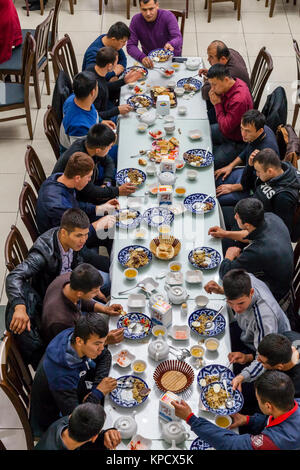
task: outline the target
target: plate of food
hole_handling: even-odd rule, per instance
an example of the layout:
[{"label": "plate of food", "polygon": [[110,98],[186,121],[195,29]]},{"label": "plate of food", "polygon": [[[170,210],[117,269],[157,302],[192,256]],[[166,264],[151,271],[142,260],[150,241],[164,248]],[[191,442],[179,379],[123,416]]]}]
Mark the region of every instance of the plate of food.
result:
[{"label": "plate of food", "polygon": [[215,449],[211,447],[208,443],[202,440],[198,437],[192,443],[190,447],[190,450],[215,450]]},{"label": "plate of food", "polygon": [[163,224],[165,225],[169,225],[173,222],[174,218],[174,213],[169,210],[168,208],[162,207],[153,207],[146,210],[143,215],[143,219],[149,226],[153,227],[157,227]]},{"label": "plate of food", "polygon": [[136,340],[138,339],[142,339],[146,337],[151,333],[152,329],[152,320],[146,315],[142,313],[128,313],[118,319],[117,328],[124,328],[124,337],[128,339]]},{"label": "plate of food", "polygon": [[210,212],[214,210],[216,204],[215,199],[213,196],[208,196],[207,194],[201,193],[193,193],[186,197],[183,202],[186,208],[191,212],[195,214],[205,214]]},{"label": "plate of food", "polygon": [[133,91],[136,95],[140,95],[144,93],[145,91],[146,90],[139,85],[135,85],[137,86],[134,86]]},{"label": "plate of food", "polygon": [[202,368],[199,372],[197,378],[198,385],[201,387],[206,387],[211,383],[218,382],[222,382],[224,378],[227,382],[231,382],[235,376],[232,371],[228,368],[222,365],[216,364],[211,364]]},{"label": "plate of food", "polygon": [[148,156],[149,160],[158,163],[160,163],[163,158],[167,157],[173,159],[171,158],[177,159],[179,152],[179,142],[174,136],[170,139],[165,139],[153,140],[151,150],[152,151],[148,152]]},{"label": "plate of food", "polygon": [[146,179],[146,175],[142,170],[134,168],[126,168],[117,172],[116,177],[116,182],[120,185],[122,185],[126,183],[131,183],[137,186],[139,186],[144,183]]},{"label": "plate of food", "polygon": [[204,309],[199,309],[193,312],[189,317],[188,322],[189,326],[193,331],[202,336],[206,336],[208,337],[217,335],[221,333],[225,330],[226,322],[224,317],[220,312],[218,315],[213,321],[213,328],[209,329],[206,329],[206,324],[212,320],[215,315],[216,315],[217,311],[212,309],[202,308]]},{"label": "plate of food", "polygon": [[[237,413],[242,409],[244,403],[244,399],[242,394],[237,390],[232,390],[232,386],[228,381],[227,386],[227,393],[222,382],[215,382],[201,389],[201,400],[205,408],[209,411],[215,414],[223,416],[230,415]],[[232,399],[232,406],[227,406],[225,400],[229,398]]]},{"label": "plate of food", "polygon": [[118,260],[122,266],[129,268],[133,268],[138,269],[150,263],[152,259],[152,255],[150,251],[145,247],[138,245],[131,245],[121,249],[118,255]]},{"label": "plate of food", "polygon": [[172,108],[177,106],[177,99],[176,95],[174,91],[175,90],[170,87],[160,86],[153,86],[150,91],[152,99],[153,99],[154,106],[156,106],[157,98],[158,96],[163,95],[168,95],[170,99],[170,107]]},{"label": "plate of food", "polygon": [[147,56],[155,62],[165,62],[171,59],[173,56],[174,55],[172,51],[161,48],[159,48],[152,50]]},{"label": "plate of food", "polygon": [[135,358],[135,355],[131,354],[128,350],[124,349],[117,353],[112,356],[112,361],[120,366],[120,367],[125,368],[131,365],[131,364]]},{"label": "plate of food", "polygon": [[140,108],[150,108],[153,104],[151,97],[141,94],[139,95],[134,95],[130,96],[127,100],[127,104],[128,104],[135,109]]},{"label": "plate of food", "polygon": [[123,229],[131,229],[135,228],[140,224],[141,220],[141,215],[139,211],[131,209],[121,209],[117,211],[116,212],[116,226]]},{"label": "plate of food", "polygon": [[209,166],[213,163],[214,159],[212,153],[207,151],[203,149],[192,149],[187,151],[183,153],[183,158],[188,165],[195,167],[207,167]]},{"label": "plate of food", "polygon": [[164,237],[158,237],[151,240],[150,245],[150,250],[154,256],[160,259],[169,260],[177,256],[181,248],[181,244],[179,240],[172,236],[167,237],[163,236]]},{"label": "plate of food", "polygon": [[187,92],[196,92],[200,90],[202,86],[202,84],[200,80],[193,78],[182,78],[184,79],[180,79],[177,83],[177,87],[180,87],[184,89],[186,93]]},{"label": "plate of food", "polygon": [[155,370],[153,376],[155,382],[158,388],[163,391],[170,391],[176,393],[180,393],[186,390],[190,387],[194,380],[194,373],[192,367],[188,364],[183,361],[175,360],[167,360],[160,363]]},{"label": "plate of food", "polygon": [[124,74],[125,76],[128,72],[132,71],[136,71],[144,73],[143,74],[139,81],[144,80],[148,77],[148,71],[145,67],[141,66],[132,66],[125,69]]},{"label": "plate of food", "polygon": [[219,252],[212,248],[208,247],[198,247],[190,251],[188,258],[189,262],[196,268],[204,270],[208,270],[216,268],[221,262],[221,256]]},{"label": "plate of food", "polygon": [[161,130],[155,129],[151,131],[150,129],[149,134],[151,138],[152,136],[152,139],[156,140],[164,138],[165,136],[166,135],[164,130]]},{"label": "plate of food", "polygon": [[148,387],[147,383],[142,379],[133,375],[125,375],[127,376],[122,376],[117,379],[117,388],[110,392],[110,397],[113,402],[118,405],[125,408],[131,408],[139,405],[145,402],[151,390]]}]

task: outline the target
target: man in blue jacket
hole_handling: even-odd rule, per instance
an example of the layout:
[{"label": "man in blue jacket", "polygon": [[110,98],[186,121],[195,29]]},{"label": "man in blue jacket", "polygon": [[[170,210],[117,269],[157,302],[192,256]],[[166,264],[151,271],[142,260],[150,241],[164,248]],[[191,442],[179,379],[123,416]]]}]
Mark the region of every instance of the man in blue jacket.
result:
[{"label": "man in blue jacket", "polygon": [[[185,420],[191,426],[191,430],[204,441],[217,450],[300,450],[300,411],[299,407],[300,401],[294,399],[294,386],[290,378],[284,373],[277,371],[267,371],[255,381],[256,395],[261,412],[251,416],[242,415],[238,413],[233,416],[233,423],[229,429],[223,429],[210,422],[206,419],[201,417],[196,417],[187,403],[182,400],[181,402],[173,401],[171,402],[175,409],[176,416]],[[239,435],[230,429],[247,425],[247,433]]]}]

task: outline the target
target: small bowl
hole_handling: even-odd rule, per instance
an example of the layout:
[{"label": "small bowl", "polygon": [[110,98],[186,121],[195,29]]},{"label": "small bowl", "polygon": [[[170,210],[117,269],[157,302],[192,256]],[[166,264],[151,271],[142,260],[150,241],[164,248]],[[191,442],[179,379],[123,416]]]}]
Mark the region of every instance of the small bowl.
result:
[{"label": "small bowl", "polygon": [[154,176],[156,173],[156,168],[155,164],[148,164],[145,169],[147,175],[152,176]]},{"label": "small bowl", "polygon": [[167,123],[164,125],[164,129],[167,135],[168,134],[173,134],[173,133],[175,130],[175,124],[173,123]]},{"label": "small bowl", "polygon": [[196,129],[190,131],[189,130],[188,135],[191,140],[200,140],[202,138],[202,134],[200,130]]},{"label": "small bowl", "polygon": [[180,64],[178,63],[172,63],[171,66],[175,71],[178,71],[180,68]]},{"label": "small bowl", "polygon": [[195,170],[188,170],[187,173],[187,178],[192,181],[196,180],[198,175],[198,172]]},{"label": "small bowl", "polygon": [[145,229],[136,229],[133,233],[133,237],[136,239],[145,239],[147,233]]},{"label": "small bowl", "polygon": [[134,361],[131,366],[134,373],[139,374],[140,374],[144,373],[147,367],[147,363],[144,361],[140,359],[138,359]]},{"label": "small bowl", "polygon": [[178,197],[184,197],[186,193],[186,188],[182,186],[178,187],[176,187],[175,190],[175,195]]},{"label": "small bowl", "polygon": [[181,115],[185,115],[187,112],[187,107],[185,106],[179,106],[178,109],[178,114]]},{"label": "small bowl", "polygon": [[[154,140],[161,139],[165,137],[165,131],[163,130],[158,129],[154,129],[150,131],[148,132],[150,133],[148,133],[150,137]],[[158,134],[157,136],[158,132],[160,132],[159,136]]]},{"label": "small bowl", "polygon": [[158,231],[160,235],[165,236],[169,235],[171,230],[171,229],[169,225],[161,224],[163,225],[158,226]]},{"label": "small bowl", "polygon": [[169,210],[171,210],[174,214],[176,216],[180,215],[185,211],[185,207],[182,203],[178,202],[179,203],[175,203],[170,206],[169,205]]},{"label": "small bowl", "polygon": [[208,304],[209,300],[207,296],[203,295],[199,295],[195,298],[195,302],[198,307],[204,307]]},{"label": "small bowl", "polygon": [[185,92],[184,88],[180,87],[175,87],[174,91],[176,95],[176,96],[181,97],[183,96]]},{"label": "small bowl", "polygon": [[120,367],[124,368],[129,367],[132,363],[136,356],[131,353],[126,349],[124,349],[118,353],[114,354],[112,357],[112,361]]},{"label": "small bowl", "polygon": [[174,340],[188,340],[190,336],[190,329],[188,325],[174,325],[172,326],[171,335]]},{"label": "small bowl", "polygon": [[206,348],[209,352],[214,352],[218,350],[219,344],[220,344],[218,339],[214,338],[207,338],[204,343]]},{"label": "small bowl", "polygon": [[136,312],[141,310],[142,312],[145,308],[146,304],[146,296],[143,294],[129,294],[127,304],[129,313],[131,309],[131,311]]},{"label": "small bowl", "polygon": [[189,283],[194,284],[201,283],[203,279],[203,275],[202,271],[198,270],[190,270],[186,272],[186,281]]},{"label": "small bowl", "polygon": [[138,274],[138,273],[137,269],[133,268],[126,268],[124,272],[124,276],[125,276],[127,280],[135,280]]},{"label": "small bowl", "polygon": [[171,272],[177,272],[181,270],[182,264],[177,261],[173,261],[168,264],[168,267]]},{"label": "small bowl", "polygon": [[148,111],[147,110],[146,108],[137,108],[136,111],[137,114],[141,116]]},{"label": "small bowl", "polygon": [[142,123],[143,124],[139,124],[137,128],[137,131],[140,133],[145,133],[148,128],[148,124]]},{"label": "small bowl", "polygon": [[[225,429],[229,428],[229,427],[232,423],[232,419],[230,415],[225,415],[227,416],[216,416],[214,421],[217,426],[222,428]],[[225,424],[226,425],[221,425],[221,424]],[[227,424],[224,423],[228,422],[227,423]]]},{"label": "small bowl", "polygon": [[200,345],[194,345],[190,348],[190,352],[193,358],[199,359],[203,358],[205,351],[205,349]]},{"label": "small bowl", "polygon": [[176,169],[177,171],[183,169],[186,163],[185,160],[178,158],[176,158],[175,161],[176,165]]},{"label": "small bowl", "polygon": [[165,115],[164,122],[169,123],[173,123],[175,122],[175,118],[171,115],[167,115],[166,117]]},{"label": "small bowl", "polygon": [[129,83],[128,86],[129,89],[132,89],[136,86],[137,82],[132,82],[134,83]]},{"label": "small bowl", "polygon": [[162,325],[155,325],[152,329],[152,333],[154,337],[158,338],[160,336],[165,337],[167,334],[167,328]]},{"label": "small bowl", "polygon": [[174,81],[168,81],[170,82],[166,85],[170,88],[175,88],[176,86],[176,82]]},{"label": "small bowl", "polygon": [[157,183],[153,184],[152,184],[148,186],[149,193],[153,196],[157,196],[158,192],[159,184]]},{"label": "small bowl", "polygon": [[141,197],[128,197],[127,200],[127,204],[128,208],[137,210],[141,208],[143,205],[143,198]]},{"label": "small bowl", "polygon": [[132,450],[146,450],[150,449],[152,445],[152,441],[151,439],[147,439],[142,436],[138,434],[131,439],[131,440],[127,446],[127,449]]}]

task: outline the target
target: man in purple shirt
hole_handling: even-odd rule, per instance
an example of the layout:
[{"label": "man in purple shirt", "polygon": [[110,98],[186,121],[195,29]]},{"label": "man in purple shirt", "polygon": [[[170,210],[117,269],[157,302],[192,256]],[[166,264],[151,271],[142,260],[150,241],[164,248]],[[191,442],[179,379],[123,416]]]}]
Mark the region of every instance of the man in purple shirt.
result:
[{"label": "man in purple shirt", "polygon": [[[170,11],[159,9],[159,4],[157,0],[139,0],[141,13],[135,15],[132,19],[130,25],[130,37],[127,43],[127,53],[148,68],[153,68],[153,62],[148,56],[149,52],[157,48],[162,48],[173,51],[175,56],[181,56],[183,38],[179,29],[176,17]],[[142,47],[142,52],[138,47],[139,40]]]}]

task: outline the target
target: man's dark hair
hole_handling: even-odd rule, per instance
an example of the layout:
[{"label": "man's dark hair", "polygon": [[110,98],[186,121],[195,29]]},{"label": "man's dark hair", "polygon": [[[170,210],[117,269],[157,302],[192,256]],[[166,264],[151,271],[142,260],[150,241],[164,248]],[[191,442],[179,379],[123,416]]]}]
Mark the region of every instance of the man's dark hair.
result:
[{"label": "man's dark hair", "polygon": [[92,72],[86,71],[84,71],[79,73],[74,77],[73,82],[73,90],[76,97],[76,98],[81,99],[87,98],[90,94],[96,87],[97,83],[97,81]]},{"label": "man's dark hair", "polygon": [[92,334],[96,335],[100,338],[104,338],[108,333],[108,327],[104,320],[100,317],[98,313],[94,312],[91,312],[84,315],[81,315],[75,323],[73,334],[71,339],[71,343],[74,344],[77,337],[81,338],[85,344]]},{"label": "man's dark hair", "polygon": [[87,175],[94,170],[94,162],[92,158],[88,154],[81,152],[75,152],[69,159],[65,168],[64,172],[64,176],[69,179],[71,179],[78,175],[81,177],[83,177]]},{"label": "man's dark hair", "polygon": [[[148,2],[152,0],[139,0],[139,2],[140,6],[142,2],[143,3],[145,4],[150,3]],[[157,3],[157,0],[154,0],[154,3]]]},{"label": "man's dark hair", "polygon": [[216,54],[219,61],[222,58],[220,57],[224,57],[228,59],[230,55],[230,52],[228,48],[224,42],[219,40],[216,40],[212,41],[211,45],[215,45],[216,47]]},{"label": "man's dark hair", "polygon": [[86,139],[86,143],[87,147],[92,149],[101,148],[103,149],[111,144],[115,142],[116,138],[115,133],[107,126],[103,124],[99,123],[93,125],[89,130]]},{"label": "man's dark hair", "polygon": [[217,63],[210,67],[207,73],[207,78],[209,79],[216,78],[219,80],[223,81],[225,78],[225,77],[232,78],[229,68],[225,65]]},{"label": "man's dark hair", "polygon": [[279,334],[272,333],[265,336],[259,344],[258,347],[258,353],[263,356],[267,358],[267,362],[271,367],[275,366],[279,364],[285,364],[289,363],[292,357],[292,344],[290,340],[286,336]]},{"label": "man's dark hair", "polygon": [[250,277],[246,271],[242,269],[232,269],[226,273],[223,279],[223,287],[225,295],[228,300],[235,300],[245,295],[249,297],[252,286]]},{"label": "man's dark hair", "polygon": [[263,203],[259,200],[255,198],[246,198],[239,201],[234,208],[234,214],[238,214],[243,224],[247,223],[252,225],[257,228],[264,220],[264,208]]},{"label": "man's dark hair", "polygon": [[257,153],[253,159],[253,163],[257,163],[261,165],[262,165],[264,171],[271,167],[278,169],[281,169],[281,161],[279,157],[275,151],[273,149],[269,148],[265,148]]},{"label": "man's dark hair", "polygon": [[115,38],[116,40],[120,40],[124,38],[124,37],[129,38],[130,38],[130,30],[128,26],[124,23],[120,21],[115,23],[109,28],[107,35],[106,34],[107,38]]},{"label": "man's dark hair", "polygon": [[93,266],[87,263],[82,263],[75,268],[72,272],[70,276],[70,288],[76,291],[81,291],[85,294],[96,288],[98,288],[103,284],[103,280],[101,275],[97,269]]},{"label": "man's dark hair", "polygon": [[61,218],[60,229],[65,229],[69,234],[74,231],[75,231],[76,228],[83,229],[88,229],[90,225],[90,223],[89,219],[87,215],[83,210],[76,208],[71,208],[67,210],[66,210]]},{"label": "man's dark hair", "polygon": [[252,109],[245,112],[242,117],[241,122],[244,125],[249,125],[247,124],[254,125],[254,126],[256,130],[257,131],[263,128],[265,124],[265,119],[266,121],[264,114],[259,111],[259,110]]},{"label": "man's dark hair", "polygon": [[284,373],[279,371],[274,370],[270,370],[263,373],[254,383],[255,388],[258,395],[263,404],[267,402],[271,403],[273,405],[280,410],[286,412],[290,410],[294,407],[294,398],[295,390],[294,385],[290,377]]},{"label": "man's dark hair", "polygon": [[104,424],[106,416],[104,409],[100,404],[92,403],[84,403],[77,406],[73,411],[69,419],[68,430],[70,438],[78,442],[83,442],[87,441],[96,435],[100,432]]},{"label": "man's dark hair", "polygon": [[113,48],[108,46],[99,49],[96,55],[96,65],[101,68],[102,68],[109,64],[114,64],[114,63],[118,56],[118,52]]}]

